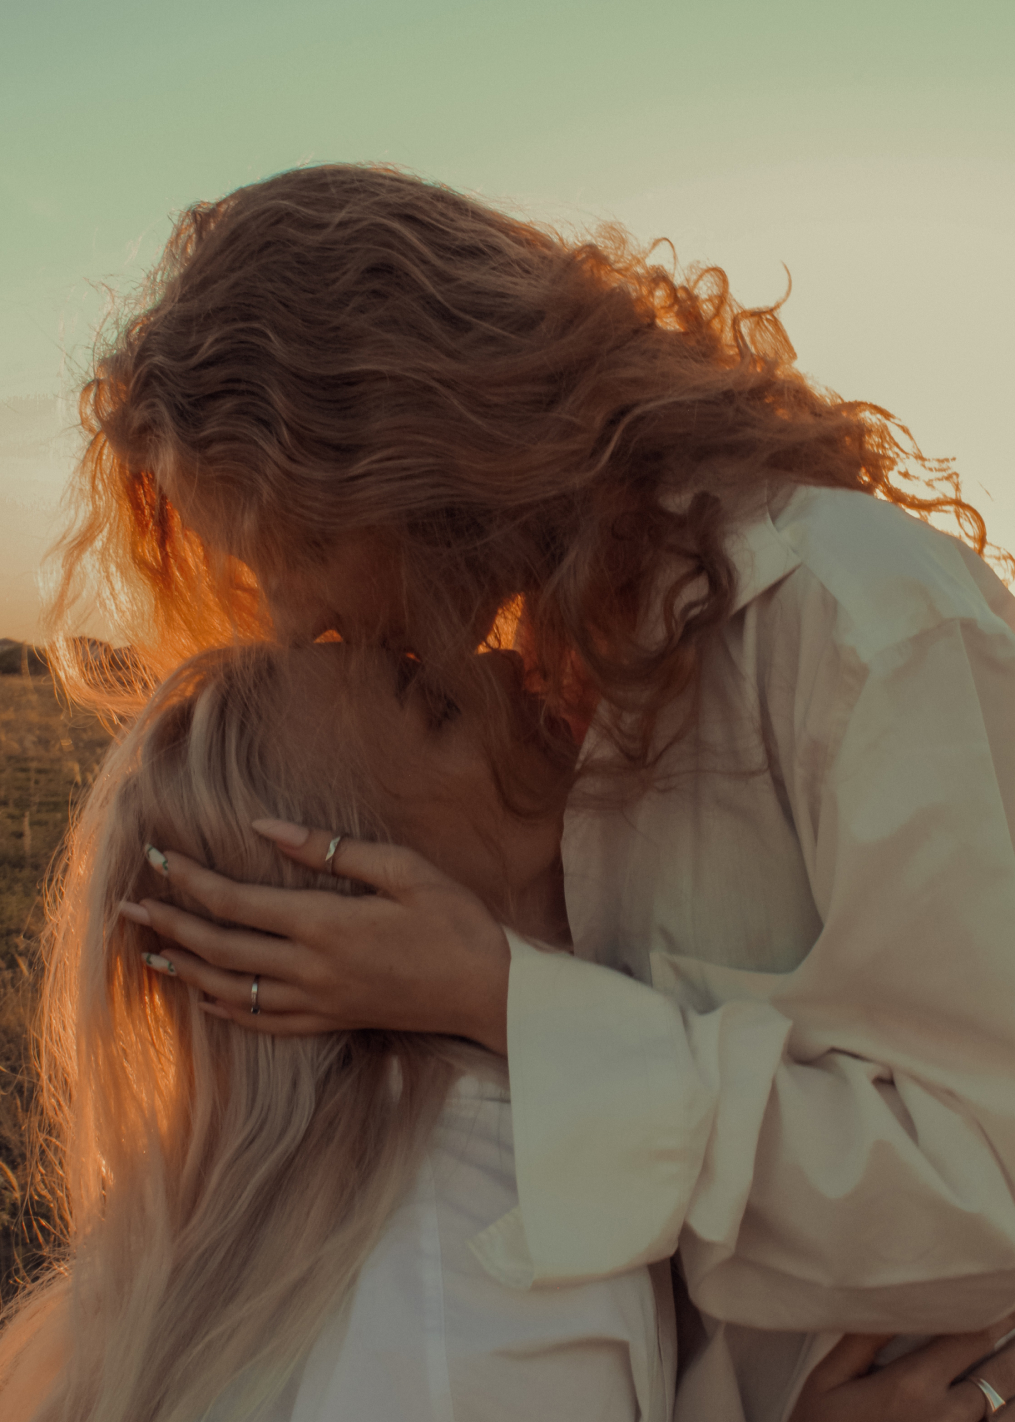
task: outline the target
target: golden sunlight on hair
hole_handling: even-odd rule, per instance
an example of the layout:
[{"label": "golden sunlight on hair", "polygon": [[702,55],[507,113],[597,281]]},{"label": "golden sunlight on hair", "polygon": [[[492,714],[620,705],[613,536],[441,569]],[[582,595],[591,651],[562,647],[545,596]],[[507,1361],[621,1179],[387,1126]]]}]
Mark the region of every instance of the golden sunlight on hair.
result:
[{"label": "golden sunlight on hair", "polygon": [[54,1391],[33,1417],[38,1422],[73,1417],[76,1422],[190,1422],[229,1386],[240,1410],[279,1391],[326,1312],[340,1304],[408,1182],[453,1078],[476,1053],[447,1039],[402,1033],[356,1032],[287,1039],[249,1034],[200,1012],[198,991],[145,969],[142,953],[159,949],[151,930],[118,917],[120,899],[140,896],[152,875],[138,849],[146,841],[169,844],[238,879],[343,892],[343,880],[310,872],[281,857],[249,827],[257,815],[342,824],[360,838],[384,837],[360,759],[360,728],[329,649],[285,650],[262,647],[205,653],[168,678],[131,730],[114,746],[73,827],[49,916],[40,1046],[44,1086],[36,1133],[42,1183],[50,1196],[65,1200],[64,1234],[50,1273],[23,1296],[0,1338],[0,1378],[9,1373],[30,1338],[44,1362],[65,1319],[71,1343]]},{"label": "golden sunlight on hair", "polygon": [[487,648],[501,650],[514,648],[524,607],[524,599],[519,595],[501,607],[481,650]]},{"label": "golden sunlight on hair", "polygon": [[[798,484],[850,489],[892,501],[922,518],[948,514],[978,553],[985,550],[985,529],[948,466],[925,459],[902,424],[873,403],[843,400],[802,375],[775,305],[746,311],[732,297],[724,271],[659,265],[660,243],[643,249],[617,224],[577,239],[513,218],[444,187],[384,167],[322,165],[285,172],[185,212],[139,300],[109,323],[81,407],[91,442],[76,479],[77,521],[61,545],[62,576],[48,616],[59,670],[72,696],[123,705],[133,688],[104,685],[69,638],[74,607],[93,597],[134,649],[148,686],[199,647],[266,636],[270,629],[259,588],[238,553],[264,576],[323,567],[341,542],[383,533],[398,555],[400,637],[458,698],[479,641],[508,646],[524,599],[527,660],[558,723],[598,696],[611,713],[611,733],[628,764],[646,769],[659,709],[693,682],[703,646],[721,630],[732,604],[735,573],[726,548],[731,529]],[[646,646],[637,613],[653,589],[668,610],[665,642]],[[504,740],[491,717],[491,754],[505,764]],[[185,530],[166,490],[201,531]]]}]

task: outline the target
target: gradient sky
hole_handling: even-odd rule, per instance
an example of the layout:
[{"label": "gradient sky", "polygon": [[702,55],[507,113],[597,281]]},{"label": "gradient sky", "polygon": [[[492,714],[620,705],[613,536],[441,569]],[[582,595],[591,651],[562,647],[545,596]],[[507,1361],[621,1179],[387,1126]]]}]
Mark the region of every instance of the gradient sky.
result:
[{"label": "gradient sky", "polygon": [[[537,217],[578,224],[619,217],[641,238],[672,237],[681,262],[720,261],[742,301],[769,301],[784,291],[786,263],[795,287],[782,314],[804,369],[844,395],[875,399],[908,422],[927,453],[956,456],[995,539],[1015,547],[1015,478],[1010,447],[1015,309],[1015,110],[1011,101],[1015,8],[1010,0],[693,0],[541,0],[360,0],[348,3],[181,0],[168,4],[37,0],[7,9],[0,25],[3,251],[0,267],[0,636],[32,636],[37,610],[35,570],[59,522],[57,501],[73,452],[73,438],[55,439],[103,308],[102,284],[127,288],[166,240],[172,211],[305,160],[388,160]],[[44,405],[24,402],[32,394],[63,398]]]}]

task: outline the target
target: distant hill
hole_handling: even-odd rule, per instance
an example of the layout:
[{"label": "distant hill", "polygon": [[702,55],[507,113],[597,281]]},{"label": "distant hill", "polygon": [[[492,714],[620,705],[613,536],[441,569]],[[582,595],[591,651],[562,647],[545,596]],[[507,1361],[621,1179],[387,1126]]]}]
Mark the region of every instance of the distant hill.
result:
[{"label": "distant hill", "polygon": [[42,675],[48,673],[48,666],[43,652],[35,646],[10,639],[0,638],[0,675],[12,675],[17,674]]},{"label": "distant hill", "polygon": [[[44,649],[12,639],[0,638],[0,676],[21,674],[36,675],[46,675],[50,671]],[[137,664],[128,647],[114,647],[107,643],[93,638],[82,639],[93,662],[102,666],[105,672],[116,675],[121,673],[130,674],[136,670]]]}]

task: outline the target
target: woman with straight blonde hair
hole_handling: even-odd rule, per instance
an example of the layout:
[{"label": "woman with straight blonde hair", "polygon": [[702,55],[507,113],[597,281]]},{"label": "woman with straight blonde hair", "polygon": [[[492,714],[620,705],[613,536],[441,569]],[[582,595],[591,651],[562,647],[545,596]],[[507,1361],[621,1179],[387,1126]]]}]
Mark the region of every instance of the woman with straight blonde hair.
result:
[{"label": "woman with straight blonde hair", "polygon": [[[822,391],[800,373],[776,310],[742,311],[715,268],[678,278],[616,230],[574,241],[412,176],[375,168],[324,164],[281,174],[185,212],[149,285],[100,350],[81,407],[90,437],[52,621],[71,692],[114,707],[131,701],[69,638],[75,600],[93,588],[138,654],[138,694],[194,649],[234,634],[310,640],[324,633],[396,649],[421,669],[438,725],[460,713],[480,723],[505,807],[536,816],[569,787],[562,864],[574,955],[543,955],[488,916],[462,924],[453,891],[393,880],[382,898],[331,900],[325,913],[179,864],[178,879],[205,908],[282,937],[254,1019],[244,1005],[265,961],[258,937],[158,903],[150,914],[184,974],[237,1023],[270,1034],[401,1026],[468,1037],[508,1057],[521,1204],[473,1241],[493,1279],[535,1291],[618,1273],[674,1254],[705,1329],[678,1391],[681,1422],[784,1422],[810,1371],[844,1329],[919,1335],[985,1327],[1008,1311],[1015,1286],[1015,954],[1015,602],[984,561],[986,530],[949,469],[928,462],[886,410]],[[509,688],[484,673],[477,647],[515,644],[539,708],[540,763],[515,754]],[[304,820],[272,829],[282,849],[316,866],[341,825]],[[957,1384],[943,1404],[973,1419],[997,1403],[991,1378]],[[376,850],[347,838],[335,861],[370,882]],[[941,514],[955,515],[961,540],[929,526]],[[422,850],[441,869],[449,847],[436,838]]]},{"label": "woman with straight blonde hair", "polygon": [[[407,698],[392,656],[363,654],[350,700],[347,649],[335,646],[291,652],[269,647],[206,653],[180,667],[109,755],[71,835],[59,891],[50,916],[40,1038],[44,1093],[38,1140],[49,1194],[63,1199],[67,1249],[0,1333],[0,1413],[6,1422],[239,1422],[404,1422],[508,1418],[667,1422],[672,1407],[674,1339],[668,1268],[644,1269],[537,1298],[494,1284],[464,1241],[515,1203],[508,1093],[498,1058],[463,1040],[391,1030],[280,1038],[243,1032],[218,1018],[161,956],[146,915],[121,911],[122,901],[147,892],[164,904],[192,902],[153,866],[164,865],[152,841],[213,871],[328,898],[363,886],[281,860],[251,826],[270,816],[337,818],[399,865],[408,853],[387,845],[392,832],[454,819],[459,827],[458,896],[463,922],[485,911],[534,915],[545,939],[555,931],[551,905],[560,824],[531,820],[505,833],[497,794],[463,731],[456,775],[441,765],[441,787],[422,749],[424,710]],[[402,742],[401,763],[379,753],[378,726]]]}]

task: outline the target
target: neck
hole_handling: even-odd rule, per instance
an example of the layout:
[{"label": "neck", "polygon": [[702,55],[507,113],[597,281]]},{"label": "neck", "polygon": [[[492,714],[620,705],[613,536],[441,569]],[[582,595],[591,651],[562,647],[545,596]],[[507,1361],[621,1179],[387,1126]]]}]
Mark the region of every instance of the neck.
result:
[{"label": "neck", "polygon": [[559,860],[536,880],[514,895],[509,920],[510,926],[519,934],[559,948],[570,948],[572,943],[564,894],[562,865]]}]

